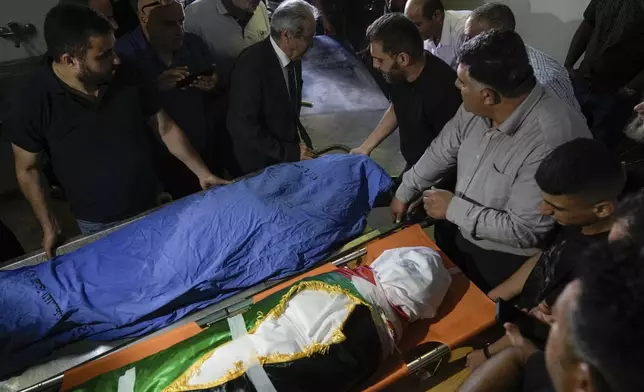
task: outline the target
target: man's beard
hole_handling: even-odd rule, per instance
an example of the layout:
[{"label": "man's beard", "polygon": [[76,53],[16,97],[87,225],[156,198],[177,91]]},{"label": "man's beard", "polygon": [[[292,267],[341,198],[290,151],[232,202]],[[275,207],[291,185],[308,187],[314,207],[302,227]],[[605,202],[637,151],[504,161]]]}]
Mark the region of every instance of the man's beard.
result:
[{"label": "man's beard", "polygon": [[78,76],[78,80],[87,85],[96,86],[102,85],[106,84],[110,82],[113,76],[113,70],[108,73],[100,73],[90,70],[84,63]]},{"label": "man's beard", "polygon": [[394,64],[389,72],[382,72],[382,74],[387,83],[392,84],[399,83],[405,80],[405,76],[404,76],[403,72],[400,71],[400,68],[398,64]]},{"label": "man's beard", "polygon": [[624,131],[625,136],[634,141],[638,143],[644,143],[644,118],[638,115],[636,115],[634,119],[629,123]]}]

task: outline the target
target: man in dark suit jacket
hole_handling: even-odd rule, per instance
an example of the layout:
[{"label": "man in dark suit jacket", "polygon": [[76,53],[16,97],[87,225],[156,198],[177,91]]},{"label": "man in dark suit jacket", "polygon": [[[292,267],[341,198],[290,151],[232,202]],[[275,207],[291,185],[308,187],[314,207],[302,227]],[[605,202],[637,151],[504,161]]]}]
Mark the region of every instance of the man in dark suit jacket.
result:
[{"label": "man in dark suit jacket", "polygon": [[315,8],[302,0],[286,0],[274,12],[271,23],[271,37],[248,48],[241,53],[236,62],[232,73],[230,91],[230,102],[227,119],[228,127],[234,146],[234,152],[242,172],[232,174],[247,174],[278,163],[299,161],[313,158],[311,142],[299,119],[302,90],[301,59],[312,43],[315,32]]}]

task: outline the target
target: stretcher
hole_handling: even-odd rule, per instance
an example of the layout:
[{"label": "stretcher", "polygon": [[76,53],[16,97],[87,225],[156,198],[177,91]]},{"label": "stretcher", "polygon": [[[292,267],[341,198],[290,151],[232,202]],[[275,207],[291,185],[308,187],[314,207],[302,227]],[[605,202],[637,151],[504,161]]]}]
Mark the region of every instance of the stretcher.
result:
[{"label": "stretcher", "polygon": [[[464,276],[442,252],[443,263],[453,272],[453,282],[435,318],[411,324],[397,348],[396,352],[385,361],[378,372],[361,389],[367,391],[377,391],[389,388],[409,375],[416,374],[422,378],[431,377],[442,361],[449,357],[450,352],[468,340],[494,325],[494,303]],[[318,275],[349,265],[369,265],[387,249],[412,246],[426,246],[441,252],[419,225],[414,225],[370,241],[365,246],[359,245],[321,266],[297,277],[259,292],[195,321],[177,327],[151,338],[138,342],[67,371],[58,377],[55,383],[48,383],[52,387],[65,391],[70,390],[99,375],[122,367],[166,349],[199,333],[216,322],[239,313],[249,306],[305,277]]]}]

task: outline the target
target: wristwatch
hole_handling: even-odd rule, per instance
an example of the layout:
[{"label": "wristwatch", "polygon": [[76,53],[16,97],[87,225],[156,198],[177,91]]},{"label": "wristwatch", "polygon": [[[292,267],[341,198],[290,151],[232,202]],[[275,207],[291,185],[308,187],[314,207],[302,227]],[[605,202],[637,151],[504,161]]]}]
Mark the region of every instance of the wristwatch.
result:
[{"label": "wristwatch", "polygon": [[489,348],[490,344],[487,344],[485,347],[484,345],[483,352],[486,359],[490,359],[492,356],[491,352],[490,354]]}]

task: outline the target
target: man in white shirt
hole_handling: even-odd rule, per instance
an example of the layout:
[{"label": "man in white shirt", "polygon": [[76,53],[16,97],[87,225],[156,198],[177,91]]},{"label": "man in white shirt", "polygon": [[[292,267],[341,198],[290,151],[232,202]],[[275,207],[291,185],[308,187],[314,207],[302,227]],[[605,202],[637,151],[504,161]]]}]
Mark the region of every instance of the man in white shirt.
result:
[{"label": "man in white shirt", "polygon": [[457,68],[457,61],[458,51],[466,39],[464,32],[464,28],[471,11],[463,11],[445,10],[441,0],[408,0],[405,9],[405,15],[412,20],[419,30],[424,41],[425,50],[440,58],[453,68]]},{"label": "man in white shirt", "polygon": [[219,76],[227,80],[235,60],[242,50],[269,37],[270,33],[270,27],[268,14],[265,4],[260,0],[197,0],[186,8],[185,12],[186,16],[185,27],[186,31],[200,36],[209,46],[218,67]]}]

